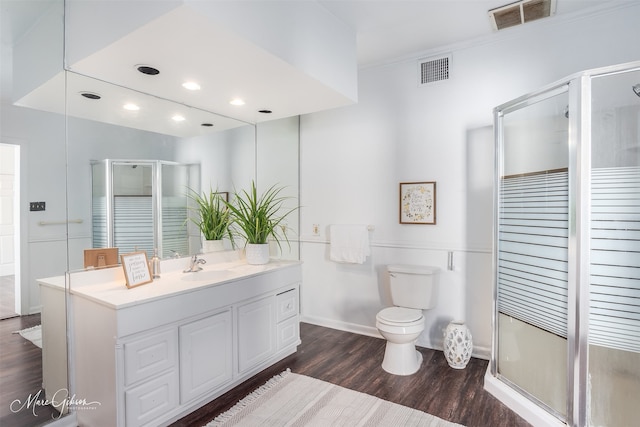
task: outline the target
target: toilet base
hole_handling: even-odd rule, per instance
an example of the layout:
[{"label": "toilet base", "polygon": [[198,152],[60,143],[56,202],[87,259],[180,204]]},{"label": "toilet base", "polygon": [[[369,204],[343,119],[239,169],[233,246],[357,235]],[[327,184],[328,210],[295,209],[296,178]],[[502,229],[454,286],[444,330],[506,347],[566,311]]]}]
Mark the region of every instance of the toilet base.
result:
[{"label": "toilet base", "polygon": [[414,342],[399,344],[387,341],[384,358],[382,364],[382,368],[388,373],[396,375],[411,375],[417,372],[421,365],[423,358],[422,354],[416,350]]}]

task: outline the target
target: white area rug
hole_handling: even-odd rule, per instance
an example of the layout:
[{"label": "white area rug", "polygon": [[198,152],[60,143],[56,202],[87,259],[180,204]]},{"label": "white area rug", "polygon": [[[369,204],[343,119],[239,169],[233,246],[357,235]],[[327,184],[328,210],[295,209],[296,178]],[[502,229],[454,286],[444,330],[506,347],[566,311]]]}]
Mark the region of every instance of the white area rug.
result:
[{"label": "white area rug", "polygon": [[315,426],[319,427],[336,426],[354,427],[359,426],[373,426],[388,427],[392,426],[451,427],[461,425],[451,423],[426,413],[316,379],[286,371],[270,380],[264,385],[245,398],[228,411],[218,416],[204,427],[233,426]]},{"label": "white area rug", "polygon": [[24,338],[30,341],[34,344],[40,348],[42,348],[42,336],[41,325],[36,325],[36,326],[18,331],[14,332],[20,334]]}]

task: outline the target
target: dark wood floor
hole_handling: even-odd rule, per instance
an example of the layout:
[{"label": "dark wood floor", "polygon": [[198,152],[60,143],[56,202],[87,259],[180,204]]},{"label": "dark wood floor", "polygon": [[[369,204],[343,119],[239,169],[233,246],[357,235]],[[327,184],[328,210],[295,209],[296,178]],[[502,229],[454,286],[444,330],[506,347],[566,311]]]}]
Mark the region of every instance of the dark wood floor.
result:
[{"label": "dark wood floor", "polygon": [[[396,376],[386,373],[380,366],[384,352],[384,340],[301,323],[301,343],[297,352],[248,380],[224,395],[175,423],[171,427],[188,427],[204,425],[275,375],[288,368],[294,372],[323,380],[429,413],[450,421],[472,427],[524,427],[529,425],[483,389],[483,379],[488,361],[473,358],[464,370],[450,369],[441,351],[419,348],[425,359],[419,373],[409,376]],[[11,412],[10,405],[14,399],[24,399],[40,391],[42,379],[41,349],[12,332],[39,324],[41,316],[33,315],[0,320],[0,427],[38,426],[50,421],[57,414],[49,407],[36,407],[36,416],[29,410]]]},{"label": "dark wood floor", "polygon": [[472,427],[522,427],[530,425],[483,389],[483,379],[488,361],[473,358],[464,370],[456,370],[449,367],[442,352],[423,348],[419,348],[425,359],[419,373],[409,376],[396,376],[386,373],[380,366],[384,352],[385,340],[330,329],[303,323],[301,327],[302,343],[296,353],[248,380],[229,392],[172,425],[178,427],[202,426],[231,407],[239,400],[264,383],[270,378],[288,368],[293,372],[316,378],[426,412],[450,421]]},{"label": "dark wood floor", "polygon": [[51,421],[53,416],[57,417],[58,413],[50,406],[33,406],[23,409],[11,403],[16,399],[23,402],[31,396],[36,396],[42,385],[42,352],[40,348],[13,332],[40,324],[40,314],[18,317],[0,320],[0,427],[15,427],[38,426]]}]

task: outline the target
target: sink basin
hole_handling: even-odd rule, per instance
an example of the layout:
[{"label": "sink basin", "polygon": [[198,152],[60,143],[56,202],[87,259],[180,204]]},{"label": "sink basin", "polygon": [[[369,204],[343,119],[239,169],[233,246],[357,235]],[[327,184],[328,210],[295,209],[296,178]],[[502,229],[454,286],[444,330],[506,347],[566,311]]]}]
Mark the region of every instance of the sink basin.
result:
[{"label": "sink basin", "polygon": [[209,281],[214,282],[223,279],[229,275],[229,272],[225,270],[203,270],[203,271],[184,273],[181,280],[190,281]]}]

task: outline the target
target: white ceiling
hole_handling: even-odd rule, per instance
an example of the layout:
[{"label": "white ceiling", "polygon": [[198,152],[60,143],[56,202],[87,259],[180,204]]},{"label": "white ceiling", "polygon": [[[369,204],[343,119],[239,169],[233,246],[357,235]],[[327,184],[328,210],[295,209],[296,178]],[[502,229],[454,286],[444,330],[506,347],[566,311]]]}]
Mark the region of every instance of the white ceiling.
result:
[{"label": "white ceiling", "polygon": [[[489,36],[494,33],[487,11],[517,1],[514,0],[319,0],[320,4],[357,31],[358,61],[360,66],[367,66],[396,60],[422,52],[453,44]],[[556,0],[556,16],[563,16],[617,1],[618,0]]]},{"label": "white ceiling", "polygon": [[[202,46],[195,44],[190,48],[182,47],[181,61],[177,62],[166,49],[150,50],[148,40],[154,31],[167,40],[177,33],[170,28],[185,28],[184,20],[190,17],[178,13],[174,16],[181,27],[173,26],[172,22],[159,20],[144,30],[137,31],[104,49],[103,56],[88,57],[83,68],[90,75],[99,74],[100,65],[107,63],[128,73],[138,61],[125,53],[145,51],[153,64],[163,67],[163,77],[177,77],[184,75],[186,70],[207,70],[200,76],[203,88],[209,86],[212,92],[200,94],[201,100],[185,98],[184,91],[172,93],[166,89],[171,86],[165,81],[153,83],[158,87],[146,86],[139,74],[132,73],[137,89],[190,105],[253,123],[270,119],[343,105],[349,101],[329,91],[324,91],[304,76],[273,61],[269,63],[271,68],[262,70],[265,77],[269,77],[270,87],[261,86],[246,76],[238,76],[233,73],[218,74],[202,60]],[[494,33],[487,11],[509,3],[512,0],[317,0],[319,4],[354,30],[357,37],[358,66],[363,67],[405,59],[445,46],[490,36]],[[11,87],[11,72],[4,57],[9,47],[28,30],[52,1],[42,0],[0,0],[2,50],[2,98],[6,99]],[[556,16],[565,16],[609,5],[624,0],[556,0]],[[228,106],[228,93],[219,99],[212,95],[226,88],[237,87],[234,77],[242,77],[244,97],[258,101],[243,113]],[[219,51],[224,57],[241,56],[242,46],[234,45],[232,49],[220,45]],[[127,87],[133,83],[128,76],[97,76]],[[268,116],[260,115],[254,111],[262,108],[272,109],[274,113]],[[256,51],[247,50],[244,60],[251,61]],[[290,96],[285,97],[281,95],[285,89]],[[208,45],[210,56],[216,56]],[[158,43],[159,47],[168,43]]]}]

